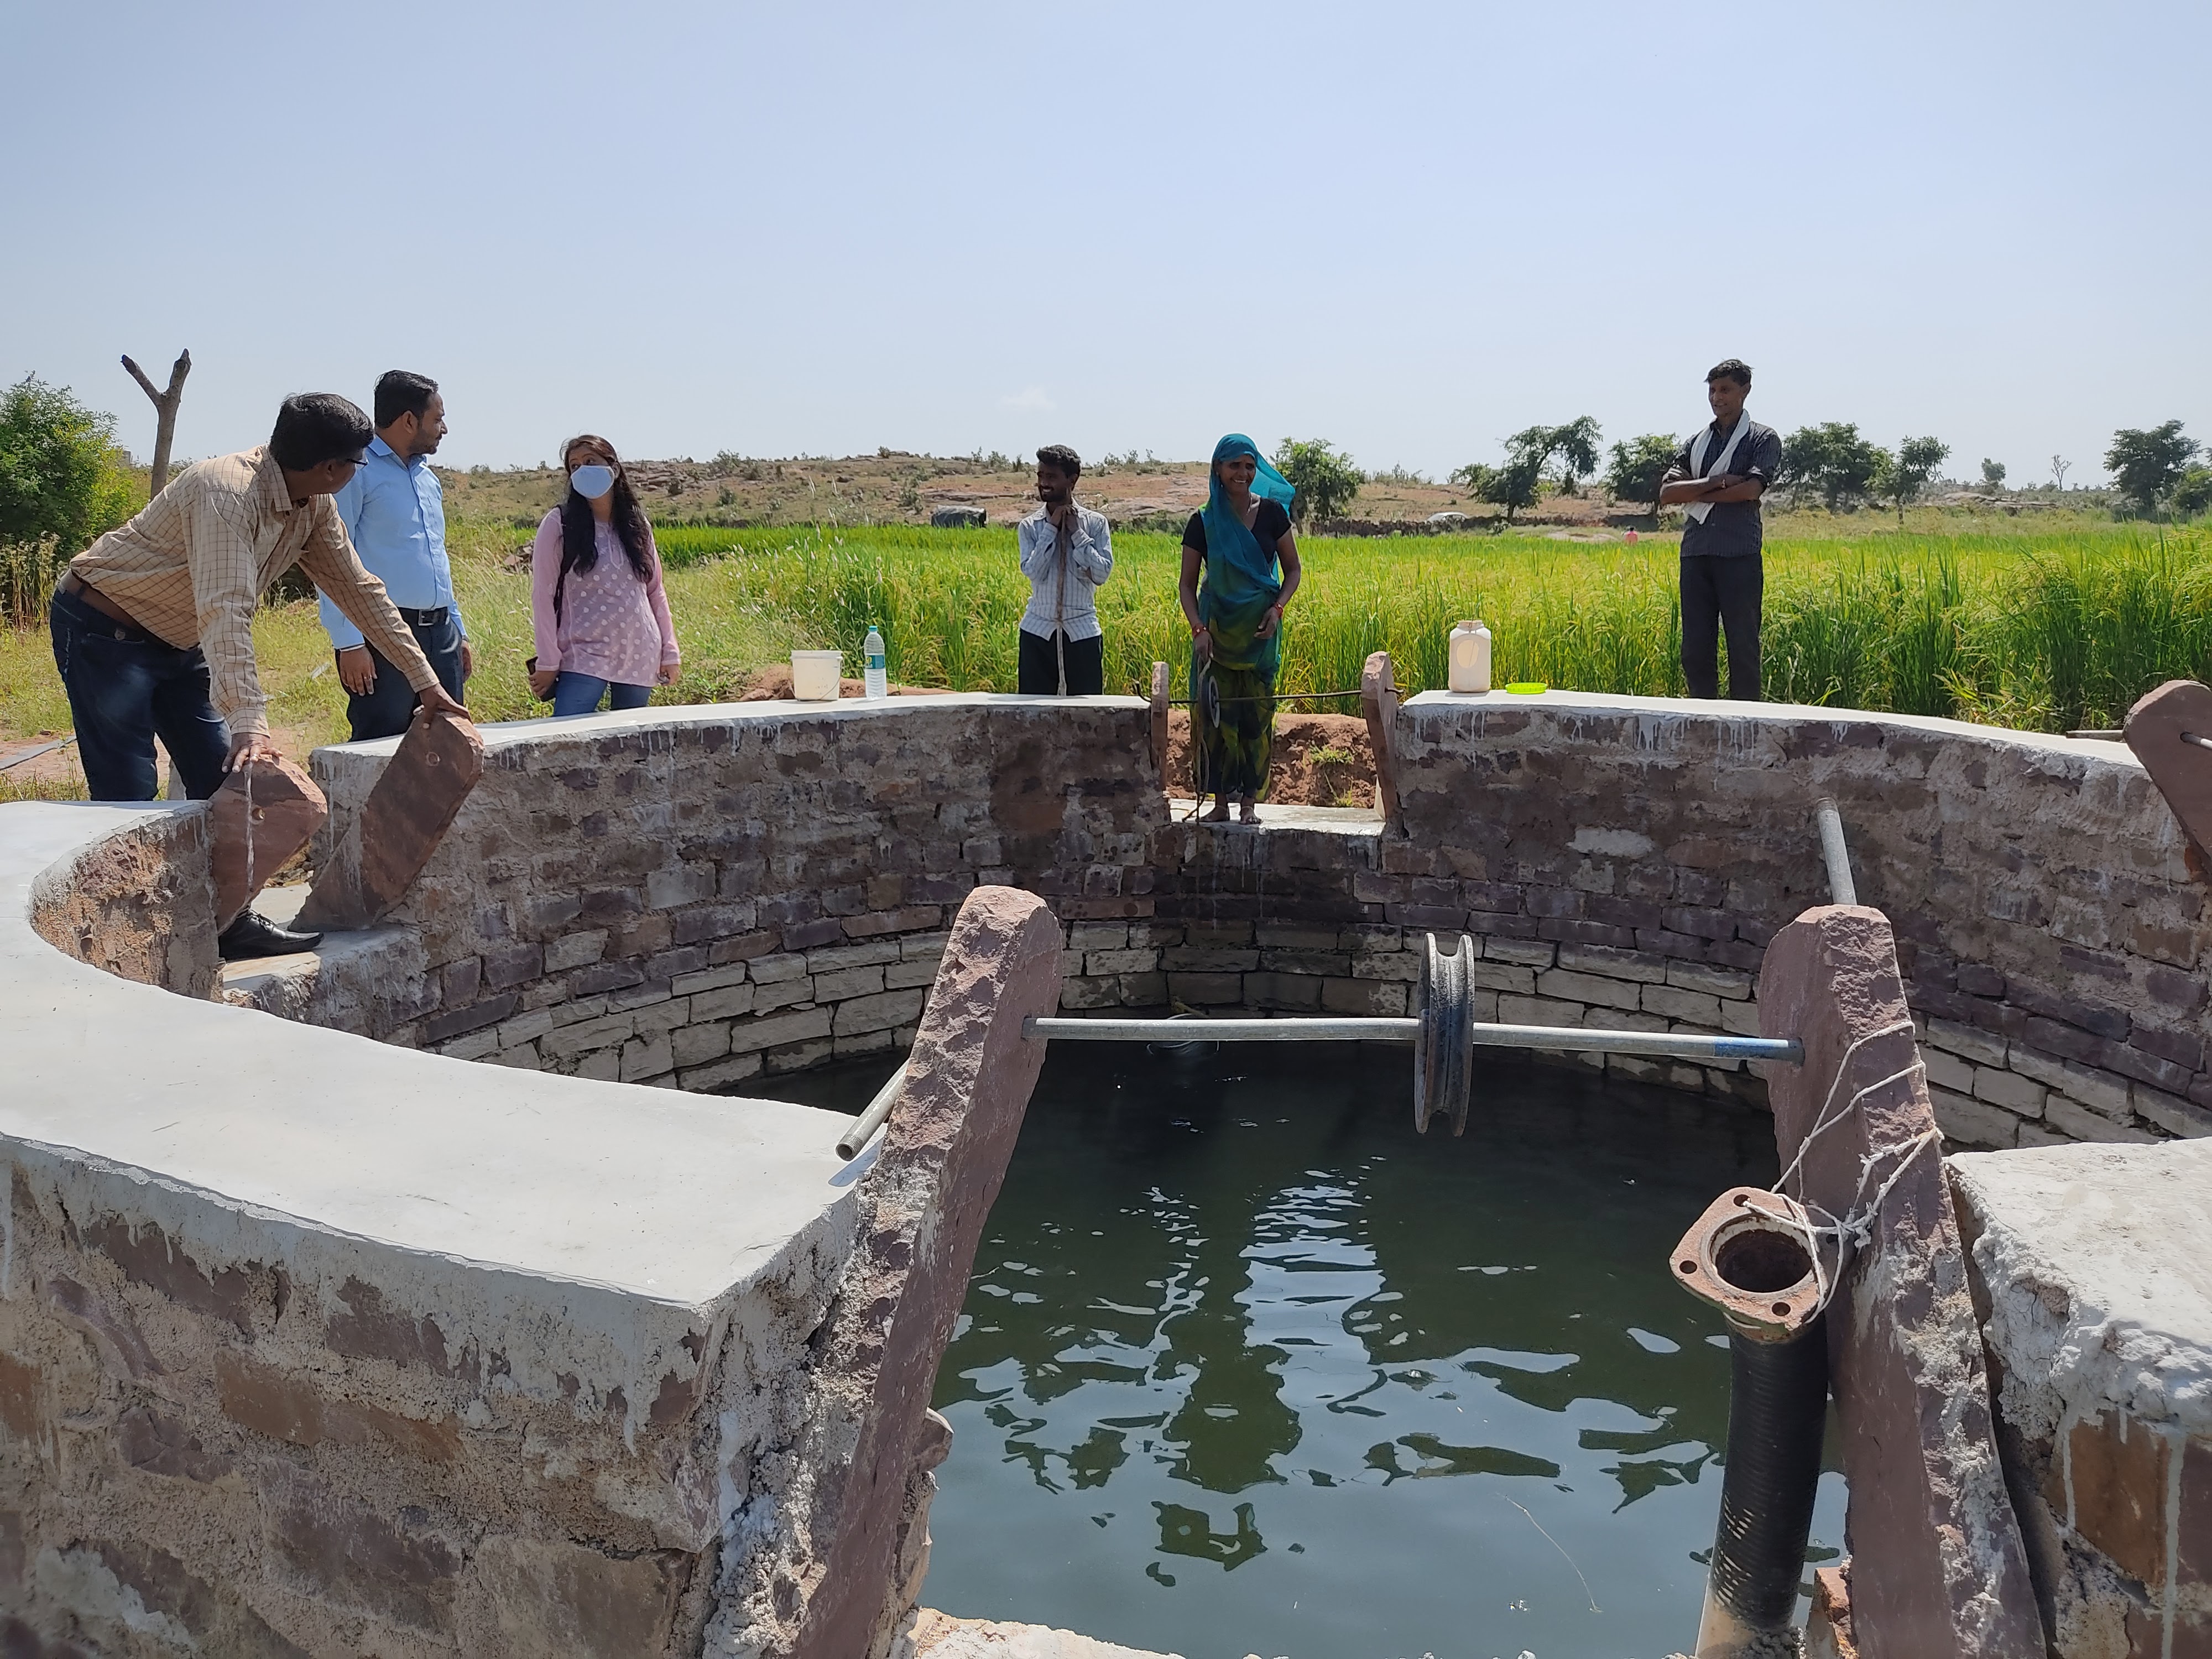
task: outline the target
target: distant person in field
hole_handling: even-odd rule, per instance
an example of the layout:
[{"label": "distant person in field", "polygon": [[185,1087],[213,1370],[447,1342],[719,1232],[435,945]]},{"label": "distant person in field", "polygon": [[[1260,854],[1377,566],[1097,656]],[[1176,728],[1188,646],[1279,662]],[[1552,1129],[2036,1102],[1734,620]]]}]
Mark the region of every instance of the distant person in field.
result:
[{"label": "distant person in field", "polygon": [[1190,518],[1183,533],[1179,598],[1192,634],[1190,687],[1196,797],[1218,797],[1205,822],[1226,822],[1233,798],[1245,823],[1256,822],[1256,800],[1267,793],[1283,616],[1301,580],[1301,568],[1289,511],[1296,492],[1244,434],[1224,435],[1212,454],[1207,506]]},{"label": "distant person in field", "polygon": [[1102,695],[1104,690],[1103,631],[1096,613],[1095,591],[1107,580],[1114,566],[1109,526],[1103,515],[1080,506],[1074,498],[1082,465],[1075,451],[1063,445],[1049,445],[1037,451],[1036,493],[1041,506],[1017,527],[1020,570],[1032,583],[1032,594],[1019,625],[1017,690],[1024,695]]},{"label": "distant person in field", "polygon": [[[379,378],[374,398],[376,430],[362,466],[335,495],[336,507],[364,567],[380,580],[447,695],[459,702],[472,670],[472,656],[455,599],[447,550],[441,486],[428,462],[447,430],[443,400],[436,382],[421,374],[394,369]],[[327,594],[319,596],[321,621],[334,646],[338,678],[349,695],[349,735],[354,742],[404,734],[419,700],[404,675],[374,648]]]},{"label": "distant person in field", "polygon": [[569,487],[563,504],[544,515],[533,544],[532,605],[535,650],[529,678],[533,695],[550,700],[556,718],[595,713],[605,701],[616,711],[645,707],[654,684],[674,684],[680,672],[680,658],[654,539],[612,445],[593,434],[580,434],[563,446],[562,460]]},{"label": "distant person in field", "polygon": [[[457,698],[447,693],[378,579],[358,559],[331,496],[356,476],[374,433],[368,416],[337,394],[302,394],[285,398],[267,445],[197,463],[177,475],[127,524],[102,536],[71,562],[52,600],[51,639],[92,799],[106,801],[150,801],[157,793],[155,739],[158,734],[191,799],[209,799],[234,767],[276,761],[253,653],[252,624],[264,593],[296,562],[429,708],[467,717]],[[279,927],[247,908],[217,940],[226,960],[311,950],[320,936]]]},{"label": "distant person in field", "polygon": [[1728,643],[1729,698],[1753,702],[1761,696],[1759,631],[1763,594],[1763,531],[1759,498],[1781,466],[1783,441],[1775,431],[1750,419],[1744,410],[1753,370],[1732,357],[1713,367],[1707,377],[1708,399],[1714,418],[1680,451],[1660,483],[1660,504],[1685,506],[1687,515],[1680,550],[1681,659],[1690,696],[1710,699],[1718,696],[1717,641],[1723,625]]}]

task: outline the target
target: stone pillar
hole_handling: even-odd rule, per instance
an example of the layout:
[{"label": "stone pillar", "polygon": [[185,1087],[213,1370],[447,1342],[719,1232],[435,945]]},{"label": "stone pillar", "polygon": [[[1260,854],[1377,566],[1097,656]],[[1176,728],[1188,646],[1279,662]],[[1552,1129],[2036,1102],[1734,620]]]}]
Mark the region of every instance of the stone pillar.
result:
[{"label": "stone pillar", "polygon": [[1391,660],[1387,652],[1375,652],[1366,659],[1362,675],[1362,708],[1369,732],[1376,777],[1376,799],[1378,814],[1390,828],[1402,827],[1397,775],[1396,730],[1399,700]]},{"label": "stone pillar", "polygon": [[1778,1150],[1785,1169],[1804,1151],[1790,1194],[1839,1218],[1863,1209],[1897,1175],[1872,1222],[1871,1237],[1846,1265],[1828,1317],[1832,1381],[1848,1483],[1852,1634],[1863,1659],[1923,1659],[1936,1653],[1973,1659],[2031,1659],[2045,1650],[2018,1524],[2008,1501],[1994,1439],[1988,1377],[1928,1091],[1886,917],[1868,907],[1812,908],[1778,933],[1767,951],[1758,992],[1762,1034],[1802,1042],[1804,1065],[1768,1068]]},{"label": "stone pillar", "polygon": [[356,929],[369,927],[397,902],[422,871],[482,774],[483,749],[475,726],[455,714],[417,713],[359,813],[343,827],[295,925],[310,929]]},{"label": "stone pillar", "polygon": [[1026,1018],[1052,1013],[1060,997],[1060,929],[1042,899],[1012,888],[975,889],[956,917],[908,1065],[908,1079],[863,1192],[858,1244],[822,1339],[817,1371],[825,1391],[822,1432],[831,1443],[851,1433],[849,1455],[828,1455],[810,1522],[812,1562],[797,1575],[804,1601],[793,1632],[771,1651],[805,1659],[861,1659],[884,1652],[909,1609],[898,1570],[902,1533],[926,1525],[926,1509],[909,1492],[944,1451],[927,1415],[934,1376],[963,1303],[981,1228],[996,1198],[1046,1048],[1022,1035]]}]

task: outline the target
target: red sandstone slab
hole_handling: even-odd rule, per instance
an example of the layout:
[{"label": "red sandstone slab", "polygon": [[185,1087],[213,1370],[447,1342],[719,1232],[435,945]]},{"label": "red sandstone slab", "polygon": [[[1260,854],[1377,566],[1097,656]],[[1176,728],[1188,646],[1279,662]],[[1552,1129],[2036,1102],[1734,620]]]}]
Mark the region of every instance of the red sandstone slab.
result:
[{"label": "red sandstone slab", "polygon": [[2212,688],[2191,680],[2173,680],[2145,695],[2129,710],[2124,726],[2125,741],[2144,766],[2201,855],[2212,855],[2212,748],[2200,747],[2186,739],[2193,735],[2212,741]]},{"label": "red sandstone slab", "polygon": [[482,773],[483,748],[474,725],[451,714],[426,714],[419,711],[357,816],[320,874],[295,924],[307,929],[356,929],[370,926],[397,902],[424,867]]},{"label": "red sandstone slab", "polygon": [[1149,714],[1149,730],[1153,762],[1159,771],[1164,789],[1169,762],[1170,737],[1170,717],[1171,677],[1169,664],[1156,661],[1152,665]]},{"label": "red sandstone slab", "polygon": [[308,844],[327,817],[327,802],[319,787],[297,767],[280,758],[270,762],[244,764],[234,769],[210,800],[210,852],[216,892],[216,923],[219,930],[236,918],[274,874]]},{"label": "red sandstone slab", "polygon": [[817,1375],[836,1378],[859,1413],[857,1443],[838,1476],[827,1477],[813,1512],[813,1564],[804,1574],[808,1594],[793,1646],[776,1650],[805,1659],[863,1659],[899,1616],[896,1567],[935,1373],[960,1310],[981,1230],[999,1189],[1047,1047],[1021,1035],[1026,1018],[1052,1013],[1060,1000],[1061,933],[1050,911],[1036,896],[1010,888],[978,887],[956,918],[908,1065],[907,1080],[862,1194],[858,1244],[831,1314]]},{"label": "red sandstone slab", "polygon": [[1875,1217],[1870,1242],[1850,1260],[1827,1319],[1832,1381],[1847,1480],[1851,1636],[1864,1659],[2034,1659],[2045,1645],[2018,1523],[2008,1502],[1995,1442],[1988,1376],[1939,1140],[1886,917],[1870,908],[1814,908],[1780,931],[1768,948],[1758,989],[1761,1033],[1802,1042],[1805,1064],[1766,1068],[1778,1150],[1785,1168],[1806,1148],[1790,1195],[1839,1218],[1851,1213],[1902,1169]]},{"label": "red sandstone slab", "polygon": [[1396,774],[1396,720],[1399,701],[1391,660],[1387,652],[1375,652],[1366,659],[1362,675],[1362,705],[1376,765],[1377,807],[1387,825],[1398,825],[1401,817]]}]

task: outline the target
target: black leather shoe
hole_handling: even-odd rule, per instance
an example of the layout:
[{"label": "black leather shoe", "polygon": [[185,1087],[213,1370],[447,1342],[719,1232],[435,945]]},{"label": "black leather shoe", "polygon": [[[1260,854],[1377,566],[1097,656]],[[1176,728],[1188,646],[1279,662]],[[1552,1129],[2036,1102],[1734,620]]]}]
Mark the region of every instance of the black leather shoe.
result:
[{"label": "black leather shoe", "polygon": [[227,962],[310,951],[321,942],[323,933],[288,930],[249,909],[242,913],[218,936],[219,956]]}]

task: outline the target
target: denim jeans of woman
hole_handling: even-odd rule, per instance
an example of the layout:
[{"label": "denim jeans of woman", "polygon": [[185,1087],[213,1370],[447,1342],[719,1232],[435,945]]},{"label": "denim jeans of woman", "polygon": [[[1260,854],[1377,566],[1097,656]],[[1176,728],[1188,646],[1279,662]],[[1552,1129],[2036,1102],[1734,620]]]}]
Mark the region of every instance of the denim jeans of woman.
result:
[{"label": "denim jeans of woman", "polygon": [[650,686],[626,684],[562,670],[552,690],[552,711],[555,717],[568,717],[597,712],[603,698],[611,697],[611,708],[618,711],[646,707],[652,691]]}]

